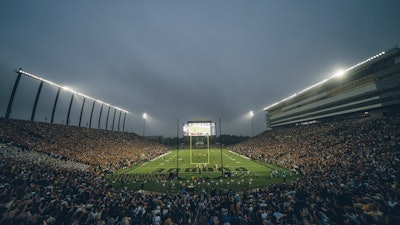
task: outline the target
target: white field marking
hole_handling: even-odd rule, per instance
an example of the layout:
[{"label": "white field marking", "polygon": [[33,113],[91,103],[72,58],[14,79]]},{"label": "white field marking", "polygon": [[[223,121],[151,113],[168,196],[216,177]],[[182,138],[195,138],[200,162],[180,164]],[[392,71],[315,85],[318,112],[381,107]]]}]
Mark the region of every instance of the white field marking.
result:
[{"label": "white field marking", "polygon": [[234,154],[246,159],[251,159],[245,156],[241,155],[240,155],[236,153],[231,151],[232,150],[227,150],[230,152],[233,154]]},{"label": "white field marking", "polygon": [[171,153],[171,151],[168,152],[157,157],[149,161],[154,161],[155,160],[163,157]]}]

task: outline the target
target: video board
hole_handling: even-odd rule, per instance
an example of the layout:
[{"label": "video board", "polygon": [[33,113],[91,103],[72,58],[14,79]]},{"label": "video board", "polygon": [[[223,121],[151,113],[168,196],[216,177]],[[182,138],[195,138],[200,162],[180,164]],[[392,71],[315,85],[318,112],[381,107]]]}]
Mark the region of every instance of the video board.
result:
[{"label": "video board", "polygon": [[186,136],[209,136],[216,135],[216,124],[210,121],[189,121],[183,125],[183,135]]}]

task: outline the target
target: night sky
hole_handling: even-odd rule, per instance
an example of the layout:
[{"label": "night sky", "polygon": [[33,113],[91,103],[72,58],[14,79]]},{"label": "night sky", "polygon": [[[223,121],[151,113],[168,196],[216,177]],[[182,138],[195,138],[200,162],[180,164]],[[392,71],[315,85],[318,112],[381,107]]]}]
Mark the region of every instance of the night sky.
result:
[{"label": "night sky", "polygon": [[[84,1],[0,0],[0,115],[4,117],[11,92],[16,76],[14,69],[21,68],[41,77],[129,111],[127,115],[125,129],[142,135],[144,123],[142,116],[144,112],[148,115],[145,125],[145,135],[160,135],[172,137],[177,135],[177,119],[181,123],[190,120],[221,120],[223,134],[251,136],[251,121],[249,111],[254,110],[254,130],[256,134],[265,130],[265,116],[263,108],[333,75],[337,70],[347,68],[400,43],[400,1],[352,0],[326,1],[322,0],[298,1],[233,1],[202,0],[198,1]],[[29,120],[39,82],[23,76],[15,98],[11,118]],[[49,121],[56,92],[56,88],[44,84],[36,114],[36,121]],[[71,93],[62,91],[57,108],[55,123],[65,123]],[[78,125],[80,109],[83,99],[75,98],[71,114],[71,125]],[[92,103],[86,101],[82,125],[88,124]],[[100,105],[96,104],[93,122],[97,128]],[[101,121],[103,129],[105,121]]]}]

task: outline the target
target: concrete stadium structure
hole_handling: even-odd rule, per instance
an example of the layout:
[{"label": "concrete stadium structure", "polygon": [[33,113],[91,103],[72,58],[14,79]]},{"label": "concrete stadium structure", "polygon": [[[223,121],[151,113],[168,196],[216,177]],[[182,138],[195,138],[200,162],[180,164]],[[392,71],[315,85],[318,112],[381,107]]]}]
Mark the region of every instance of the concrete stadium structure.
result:
[{"label": "concrete stadium structure", "polygon": [[347,117],[378,116],[394,110],[397,111],[400,107],[400,50],[397,46],[387,51],[380,53],[358,64],[338,73],[291,96],[269,106],[265,108],[267,130],[282,125],[312,123],[323,119]]}]

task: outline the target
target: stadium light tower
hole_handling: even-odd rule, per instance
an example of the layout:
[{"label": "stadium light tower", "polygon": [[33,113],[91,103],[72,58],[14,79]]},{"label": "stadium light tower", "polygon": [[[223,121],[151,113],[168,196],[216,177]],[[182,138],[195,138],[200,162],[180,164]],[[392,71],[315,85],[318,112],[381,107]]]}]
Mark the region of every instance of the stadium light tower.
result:
[{"label": "stadium light tower", "polygon": [[145,114],[144,112],[142,117],[143,117],[144,124],[143,122],[143,136],[142,134],[143,138],[145,134],[145,124],[147,116],[146,112]]},{"label": "stadium light tower", "polygon": [[251,119],[252,131],[252,137],[254,137],[254,126],[253,119],[254,115],[253,111],[250,111],[249,114]]}]

